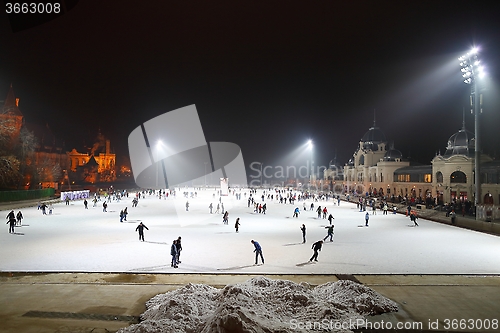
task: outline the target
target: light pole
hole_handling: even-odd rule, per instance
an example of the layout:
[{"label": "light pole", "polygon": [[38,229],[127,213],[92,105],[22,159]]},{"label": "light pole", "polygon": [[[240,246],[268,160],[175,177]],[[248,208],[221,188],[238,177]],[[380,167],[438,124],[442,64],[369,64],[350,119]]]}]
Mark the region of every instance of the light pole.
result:
[{"label": "light pole", "polygon": [[159,170],[158,165],[159,164],[158,161],[159,149],[161,148],[162,142],[161,140],[158,140],[155,151],[156,153],[156,187],[158,190],[158,174]]},{"label": "light pole", "polygon": [[471,85],[471,95],[470,95],[472,111],[474,112],[475,128],[475,173],[475,190],[474,201],[476,213],[475,214],[475,219],[478,220],[478,206],[481,202],[481,189],[480,166],[480,120],[479,115],[482,111],[481,107],[482,105],[482,94],[479,94],[477,80],[483,76],[482,67],[477,57],[478,49],[474,48],[465,55],[458,58],[461,68],[462,75],[464,78],[464,83]]},{"label": "light pole", "polygon": [[311,152],[311,171],[309,185],[309,187],[314,180],[314,168],[313,163],[314,165],[313,156],[313,144],[312,140],[308,140],[307,144],[308,146],[308,148]]},{"label": "light pole", "polygon": [[205,166],[204,180],[205,186],[205,190],[207,186],[206,181],[206,171],[207,163],[209,162],[204,162]]}]

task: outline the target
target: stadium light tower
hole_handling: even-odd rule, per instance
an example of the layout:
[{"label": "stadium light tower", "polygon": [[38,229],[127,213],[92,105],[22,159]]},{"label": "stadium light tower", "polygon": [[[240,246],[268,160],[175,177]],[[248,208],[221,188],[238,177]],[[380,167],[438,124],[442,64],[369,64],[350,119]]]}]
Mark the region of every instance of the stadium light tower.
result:
[{"label": "stadium light tower", "polygon": [[475,214],[475,219],[478,220],[478,212],[477,210],[478,206],[481,202],[481,186],[480,163],[480,121],[479,114],[482,113],[482,94],[479,93],[478,88],[477,79],[484,77],[483,67],[478,58],[478,50],[475,46],[470,52],[458,58],[461,68],[462,75],[465,83],[471,86],[471,93],[470,97],[471,105],[471,111],[474,113],[475,127],[475,190],[474,201],[476,213]]},{"label": "stadium light tower", "polygon": [[155,148],[156,156],[156,187],[158,190],[158,175],[159,169],[158,165],[159,151],[162,147],[162,141],[160,140],[158,140]]},{"label": "stadium light tower", "polygon": [[311,167],[310,182],[309,182],[310,184],[309,187],[314,180],[315,180],[314,173],[314,169],[313,152],[313,144],[312,140],[308,140],[307,142],[307,146],[308,148],[311,152]]}]

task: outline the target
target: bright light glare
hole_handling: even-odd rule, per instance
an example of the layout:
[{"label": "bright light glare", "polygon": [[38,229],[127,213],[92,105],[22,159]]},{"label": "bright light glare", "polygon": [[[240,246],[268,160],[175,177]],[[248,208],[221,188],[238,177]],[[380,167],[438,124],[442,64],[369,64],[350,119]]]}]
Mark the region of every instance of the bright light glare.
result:
[{"label": "bright light glare", "polygon": [[308,143],[308,148],[311,149],[312,149],[313,145],[312,140],[308,140],[307,145]]},{"label": "bright light glare", "polygon": [[470,53],[472,54],[476,54],[478,51],[478,49],[479,48],[475,47],[471,49]]}]

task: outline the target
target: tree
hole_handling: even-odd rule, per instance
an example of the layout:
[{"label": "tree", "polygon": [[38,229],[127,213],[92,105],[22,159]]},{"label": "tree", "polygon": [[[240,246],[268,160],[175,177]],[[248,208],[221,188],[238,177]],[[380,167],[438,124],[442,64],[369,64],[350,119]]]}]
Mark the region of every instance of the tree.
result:
[{"label": "tree", "polygon": [[20,164],[19,160],[15,156],[9,155],[0,156],[0,188],[16,188],[19,182],[22,178],[20,171],[19,173]]}]

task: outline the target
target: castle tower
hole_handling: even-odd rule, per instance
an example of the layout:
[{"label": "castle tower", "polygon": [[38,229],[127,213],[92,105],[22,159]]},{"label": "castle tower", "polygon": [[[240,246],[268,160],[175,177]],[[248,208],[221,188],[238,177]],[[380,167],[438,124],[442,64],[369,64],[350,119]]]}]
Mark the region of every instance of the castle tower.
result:
[{"label": "castle tower", "polygon": [[10,139],[10,148],[15,144],[19,137],[20,132],[23,122],[23,116],[21,112],[18,107],[19,103],[19,99],[15,97],[13,88],[11,83],[11,85],[3,106],[0,110],[0,127],[2,134],[7,135]]}]

